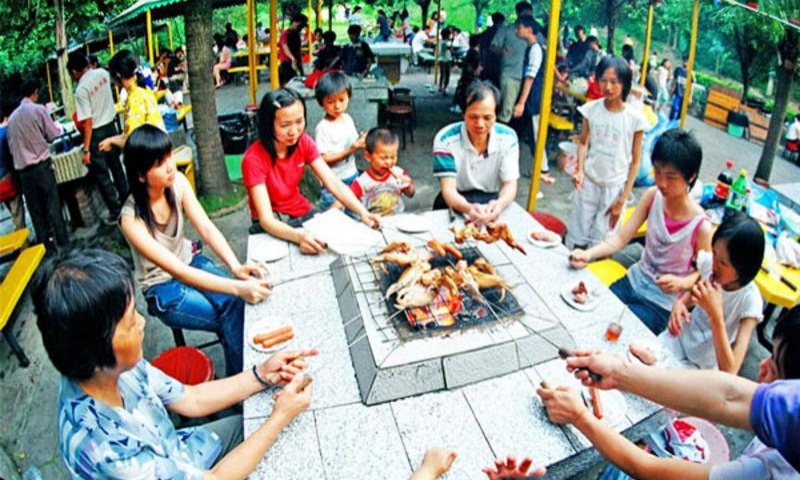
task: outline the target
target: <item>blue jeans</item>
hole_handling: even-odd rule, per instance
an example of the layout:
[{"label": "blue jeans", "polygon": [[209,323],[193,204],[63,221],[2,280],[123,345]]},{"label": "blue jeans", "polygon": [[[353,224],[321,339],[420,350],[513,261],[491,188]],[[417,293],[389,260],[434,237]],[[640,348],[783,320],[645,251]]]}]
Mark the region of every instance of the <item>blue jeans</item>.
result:
[{"label": "blue jeans", "polygon": [[[144,294],[150,314],[159,318],[167,325],[172,327],[216,332],[222,343],[225,355],[226,371],[228,376],[242,371],[243,361],[243,338],[244,300],[235,296],[199,290],[173,279],[147,288]],[[221,277],[228,276],[212,262],[200,253],[192,258],[191,266]]]},{"label": "blue jeans", "polygon": [[[321,188],[319,200],[319,209],[322,211],[327,211],[336,200],[336,199],[323,185]],[[357,173],[351,177],[340,179],[345,185],[350,186],[358,177],[360,173]]]},{"label": "blue jeans", "polygon": [[670,312],[657,305],[635,291],[626,275],[612,284],[610,289],[656,336],[666,329],[668,323]]}]

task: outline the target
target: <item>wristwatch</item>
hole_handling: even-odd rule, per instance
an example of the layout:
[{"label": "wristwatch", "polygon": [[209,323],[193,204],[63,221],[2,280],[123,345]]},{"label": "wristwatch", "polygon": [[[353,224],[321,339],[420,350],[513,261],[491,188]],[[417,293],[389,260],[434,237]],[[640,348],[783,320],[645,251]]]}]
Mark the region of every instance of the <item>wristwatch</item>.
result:
[{"label": "wristwatch", "polygon": [[90,149],[89,149],[84,146],[81,147],[81,152],[85,155],[90,153]]}]

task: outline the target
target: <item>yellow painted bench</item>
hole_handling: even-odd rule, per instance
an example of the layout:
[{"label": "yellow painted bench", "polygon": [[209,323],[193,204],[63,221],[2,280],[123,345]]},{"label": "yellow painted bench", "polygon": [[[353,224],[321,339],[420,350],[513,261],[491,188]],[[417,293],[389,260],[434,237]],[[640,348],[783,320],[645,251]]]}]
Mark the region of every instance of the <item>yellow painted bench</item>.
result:
[{"label": "yellow painted bench", "polygon": [[0,285],[0,327],[7,342],[12,350],[18,358],[22,367],[26,367],[30,364],[29,360],[15,338],[13,330],[16,308],[31,278],[45,255],[45,248],[43,244],[37,244],[22,251],[14,261],[7,274]]},{"label": "yellow painted bench", "polygon": [[608,258],[598,261],[592,262],[587,265],[587,269],[591,272],[607,287],[619,279],[626,275],[627,269],[622,264],[612,259]]},{"label": "yellow painted bench", "polygon": [[183,125],[185,131],[188,131],[186,119],[188,114],[192,109],[192,105],[183,105],[176,110],[176,120]]},{"label": "yellow painted bench", "polygon": [[[228,74],[241,73],[247,73],[249,70],[249,66],[246,65],[242,66],[234,67],[227,69]],[[265,70],[266,66],[262,64],[256,66],[256,71]]]},{"label": "yellow painted bench", "polygon": [[0,257],[4,257],[22,248],[30,233],[27,228],[22,228],[11,233],[1,236],[0,237]]}]

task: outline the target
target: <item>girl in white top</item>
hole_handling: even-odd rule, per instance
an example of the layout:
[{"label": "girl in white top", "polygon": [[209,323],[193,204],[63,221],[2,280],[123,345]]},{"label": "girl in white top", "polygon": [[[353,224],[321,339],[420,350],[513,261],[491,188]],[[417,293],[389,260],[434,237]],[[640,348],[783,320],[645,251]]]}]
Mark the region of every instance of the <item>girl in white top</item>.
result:
[{"label": "girl in white top", "polygon": [[584,116],[578,148],[578,165],[573,176],[574,194],[566,241],[568,246],[585,248],[598,244],[610,234],[615,232],[633,186],[639,167],[643,133],[649,126],[641,113],[625,103],[631,89],[632,73],[626,61],[622,57],[606,56],[600,62],[596,70],[604,97],[587,103],[577,109]]},{"label": "girl in white top", "polygon": [[690,197],[689,192],[696,179],[702,160],[702,151],[696,140],[688,133],[680,129],[673,129],[663,133],[656,144],[652,155],[655,172],[656,186],[645,192],[631,217],[620,232],[588,250],[576,249],[571,253],[571,264],[576,268],[583,268],[592,260],[607,257],[626,246],[643,223],[648,222],[645,250],[641,260],[632,266],[625,277],[612,284],[611,290],[657,335],[666,328],[677,293],[691,288],[700,277],[693,264],[699,251],[710,251],[711,227],[700,205]]},{"label": "girl in white top", "polygon": [[[151,315],[157,316],[170,327],[196,329],[216,332],[223,343],[228,376],[240,372],[242,368],[244,302],[259,303],[271,294],[267,280],[260,278],[264,269],[257,265],[242,265],[219,230],[210,220],[200,204],[187,180],[176,168],[170,137],[159,128],[146,124],[133,131],[125,144],[124,159],[132,193],[124,204],[120,218],[120,229],[131,247],[135,265],[137,282],[142,289]],[[229,278],[212,262],[201,253],[193,253],[190,242],[184,235],[184,219],[188,219],[203,241],[226,265],[235,278]]]},{"label": "girl in white top", "polygon": [[737,213],[727,217],[715,232],[712,240],[713,256],[703,251],[698,255],[697,264],[702,280],[674,303],[667,331],[658,336],[676,358],[692,367],[702,369],[718,369],[735,374],[739,372],[748,348],[753,331],[762,318],[762,299],[757,287],[752,281],[758,273],[763,259],[765,244],[763,231],[756,221],[741,213]]}]

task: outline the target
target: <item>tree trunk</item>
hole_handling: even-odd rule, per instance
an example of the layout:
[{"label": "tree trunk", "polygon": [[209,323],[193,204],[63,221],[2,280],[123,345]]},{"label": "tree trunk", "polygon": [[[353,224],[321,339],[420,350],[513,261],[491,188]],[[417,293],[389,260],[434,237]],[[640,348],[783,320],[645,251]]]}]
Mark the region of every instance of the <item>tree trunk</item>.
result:
[{"label": "tree trunk", "polygon": [[617,18],[617,10],[619,8],[614,0],[606,1],[607,13],[607,41],[606,50],[608,54],[613,55],[615,51],[615,33]]},{"label": "tree trunk", "polygon": [[667,45],[671,45],[673,32],[673,27],[670,25],[666,27],[667,33],[666,43]]},{"label": "tree trunk", "polygon": [[232,187],[227,175],[218,124],[214,89],[212,83],[212,52],[209,42],[213,35],[212,26],[212,0],[189,0],[185,16],[186,39],[192,106],[192,115],[198,156],[200,180],[200,193],[207,197],[220,197],[232,194]]},{"label": "tree trunk", "polygon": [[74,111],[74,100],[72,94],[72,90],[71,79],[68,74],[66,66],[68,54],[66,50],[67,44],[65,27],[64,10],[63,0],[55,0],[54,4],[55,12],[55,24],[56,46],[58,71],[57,72],[60,93],[62,102],[65,108],[65,116],[70,117]]},{"label": "tree trunk", "polygon": [[427,22],[430,4],[432,2],[429,0],[417,0],[416,3],[420,6],[422,15],[422,20],[420,29],[424,28]]},{"label": "tree trunk", "polygon": [[767,136],[755,174],[755,179],[769,182],[773,163],[781,138],[784,120],[793,86],[798,57],[798,40],[799,35],[795,29],[785,28],[783,38],[779,46],[779,50],[781,58],[781,64],[778,69],[774,108],[770,122]]}]

